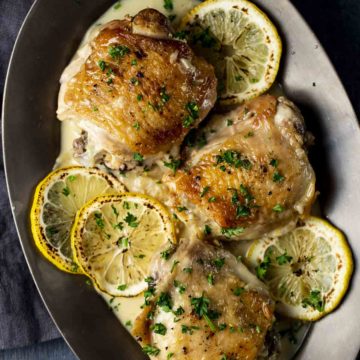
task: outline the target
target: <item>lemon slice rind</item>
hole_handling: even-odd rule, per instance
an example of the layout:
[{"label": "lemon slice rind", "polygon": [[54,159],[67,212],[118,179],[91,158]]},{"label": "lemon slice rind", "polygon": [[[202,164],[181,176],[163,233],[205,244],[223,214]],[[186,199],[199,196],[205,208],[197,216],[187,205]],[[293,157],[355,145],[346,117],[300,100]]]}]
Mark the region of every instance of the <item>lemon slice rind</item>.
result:
[{"label": "lemon slice rind", "polygon": [[[89,277],[97,289],[111,296],[133,297],[147,289],[148,285],[144,279],[150,275],[152,261],[155,255],[176,243],[175,229],[170,216],[166,208],[156,200],[143,194],[129,193],[124,193],[117,195],[107,195],[96,198],[86,204],[77,214],[71,234],[71,244],[76,261],[83,273]],[[131,217],[137,226],[132,228],[124,219]],[[96,217],[103,219],[103,226],[96,223]]]},{"label": "lemon slice rind", "polygon": [[[255,241],[250,247],[246,256],[246,262],[254,271],[264,259],[267,254],[271,253],[271,265],[268,271],[270,276],[266,276],[264,281],[268,285],[272,296],[277,302],[276,310],[286,316],[305,321],[316,321],[333,311],[338,307],[347,291],[353,270],[353,262],[351,250],[343,233],[324,220],[316,217],[309,217],[304,221],[304,225],[297,228],[288,234],[280,237],[260,239]],[[311,291],[320,291],[324,307],[320,310],[312,306],[305,305]],[[273,260],[285,253],[293,259],[288,263],[280,265]],[[296,290],[301,287],[301,292]]]},{"label": "lemon slice rind", "polygon": [[[35,244],[43,256],[59,269],[69,273],[78,274],[82,273],[78,266],[71,257],[65,255],[47,239],[52,235],[48,232],[52,225],[58,226],[60,221],[55,218],[50,217],[50,220],[56,224],[46,224],[44,221],[45,212],[50,212],[51,208],[59,210],[59,213],[66,214],[66,222],[69,223],[64,225],[64,232],[70,234],[71,227],[76,214],[76,210],[84,204],[78,198],[75,204],[72,198],[73,194],[71,193],[72,185],[76,184],[76,177],[80,175],[85,185],[87,177],[94,179],[98,177],[107,189],[102,192],[100,183],[98,188],[91,186],[85,189],[84,202],[102,193],[117,193],[125,191],[125,186],[114,177],[95,168],[88,168],[73,166],[55,170],[46,176],[37,186],[34,194],[32,206],[30,212],[30,220],[31,228]],[[58,203],[53,204],[48,198],[50,191],[53,197],[55,192],[59,196],[67,196],[66,201],[71,203],[71,209],[61,208]],[[64,183],[71,183],[68,195],[60,194],[54,191],[54,187]],[[68,238],[69,245],[64,238],[61,246],[70,247],[70,235]],[[63,191],[68,187],[64,186]],[[81,204],[76,206],[79,202]]]},{"label": "lemon slice rind", "polygon": [[197,6],[184,16],[180,25],[180,30],[191,33],[186,36],[191,43],[198,42],[199,37],[197,33],[198,26],[209,33],[210,37],[204,37],[204,41],[211,41],[212,36],[214,40],[213,48],[201,47],[201,54],[214,66],[220,84],[219,93],[220,102],[224,105],[233,105],[253,98],[260,95],[268,90],[274,82],[279,68],[282,51],[282,42],[277,30],[267,15],[254,4],[245,0],[207,0]]}]

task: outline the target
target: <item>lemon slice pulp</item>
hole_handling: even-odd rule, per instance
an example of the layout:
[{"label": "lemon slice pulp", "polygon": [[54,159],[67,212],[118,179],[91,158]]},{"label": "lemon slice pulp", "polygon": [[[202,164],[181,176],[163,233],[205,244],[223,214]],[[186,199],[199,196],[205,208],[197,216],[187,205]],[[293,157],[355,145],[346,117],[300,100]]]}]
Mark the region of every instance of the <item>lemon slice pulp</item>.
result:
[{"label": "lemon slice pulp", "polygon": [[94,168],[71,167],[56,170],[49,174],[36,188],[30,215],[32,233],[37,247],[44,256],[61,270],[73,273],[82,273],[74,261],[70,241],[70,233],[75,217],[77,211],[88,201],[98,195],[123,192],[126,188],[114,177]]},{"label": "lemon slice pulp", "polygon": [[214,66],[219,83],[219,93],[221,102],[226,105],[239,103],[259,95],[269,89],[276,77],[278,71],[282,50],[281,40],[275,27],[266,15],[254,4],[245,0],[209,0],[202,3],[189,12],[181,21],[179,37],[185,37],[198,53],[203,56]]},{"label": "lemon slice pulp", "polygon": [[113,296],[134,296],[145,290],[149,286],[145,280],[150,274],[151,265],[154,255],[175,243],[175,231],[170,216],[165,208],[155,199],[139,194],[124,193],[120,195],[113,195],[98,197],[83,207],[77,216],[72,232],[72,246],[76,260],[83,272],[91,278],[97,288]]},{"label": "lemon slice pulp", "polygon": [[247,260],[260,278],[267,284],[273,297],[278,301],[277,311],[287,316],[307,321],[315,321],[333,310],[338,306],[347,290],[353,269],[353,264],[351,252],[343,234],[324,220],[314,217],[309,217],[304,223],[288,234],[279,237],[256,240],[249,249],[247,255]]}]

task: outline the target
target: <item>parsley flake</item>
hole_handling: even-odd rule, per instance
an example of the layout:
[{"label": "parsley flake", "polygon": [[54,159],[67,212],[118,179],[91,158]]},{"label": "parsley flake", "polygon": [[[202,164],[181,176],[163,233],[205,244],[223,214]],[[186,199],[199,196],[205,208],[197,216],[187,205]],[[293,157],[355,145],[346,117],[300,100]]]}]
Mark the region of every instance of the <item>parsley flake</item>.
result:
[{"label": "parsley flake", "polygon": [[127,212],[127,216],[124,219],[124,220],[128,225],[129,226],[134,228],[138,227],[139,223],[138,221],[137,223],[137,217],[132,214],[129,212]]}]

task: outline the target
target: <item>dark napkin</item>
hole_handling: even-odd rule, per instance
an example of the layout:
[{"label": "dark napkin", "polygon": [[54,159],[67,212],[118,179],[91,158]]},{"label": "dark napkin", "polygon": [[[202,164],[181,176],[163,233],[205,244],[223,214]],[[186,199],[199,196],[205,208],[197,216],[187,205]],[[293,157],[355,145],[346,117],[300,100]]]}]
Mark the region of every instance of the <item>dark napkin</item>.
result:
[{"label": "dark napkin", "polygon": [[[0,349],[22,346],[61,337],[41,300],[24,259],[13,222],[6,190],[2,154],[0,160]],[[2,99],[4,79],[14,41],[25,16],[34,0],[0,0],[0,90]]]},{"label": "dark napkin", "polygon": [[[21,250],[14,227],[6,192],[2,159],[0,157],[0,349],[21,346],[55,338],[60,336],[43,305],[32,280],[23,256]],[[358,114],[360,114],[360,68],[358,64],[360,56],[360,0],[293,0],[293,1],[315,32],[324,46],[341,77]],[[0,91],[1,97],[6,70],[15,38],[22,22],[33,0],[0,0]]]}]

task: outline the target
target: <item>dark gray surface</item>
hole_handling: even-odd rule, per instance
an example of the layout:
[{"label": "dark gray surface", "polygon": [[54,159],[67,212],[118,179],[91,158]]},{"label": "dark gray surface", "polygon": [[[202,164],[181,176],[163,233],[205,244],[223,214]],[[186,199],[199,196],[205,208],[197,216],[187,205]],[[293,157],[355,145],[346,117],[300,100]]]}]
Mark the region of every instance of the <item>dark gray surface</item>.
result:
[{"label": "dark gray surface", "polygon": [[[0,317],[0,348],[18,346],[40,341],[59,336],[41,303],[29,274],[17,241],[8,205],[3,179],[2,160],[0,160]],[[319,37],[329,54],[341,76],[358,113],[360,109],[359,96],[360,71],[357,65],[360,53],[360,24],[358,20],[360,15],[360,3],[356,0],[335,0],[329,1],[297,0],[293,2],[299,8]],[[9,54],[17,30],[26,11],[32,0],[0,0],[0,7],[0,88],[2,89],[4,74],[8,62]],[[65,3],[73,0],[64,0]]]}]

